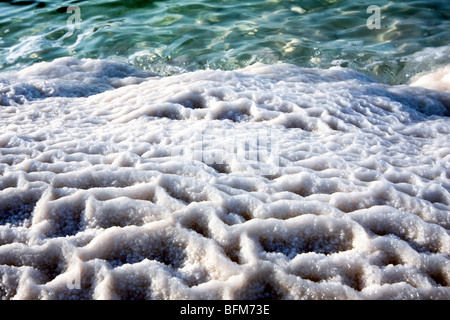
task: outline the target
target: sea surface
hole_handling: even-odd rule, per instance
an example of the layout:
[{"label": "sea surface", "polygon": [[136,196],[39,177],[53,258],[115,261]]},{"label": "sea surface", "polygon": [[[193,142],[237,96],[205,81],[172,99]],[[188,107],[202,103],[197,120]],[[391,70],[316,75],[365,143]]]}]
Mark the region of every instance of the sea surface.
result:
[{"label": "sea surface", "polygon": [[[0,65],[3,69],[18,68],[42,61],[50,61],[56,58],[70,56],[77,58],[112,59],[133,65],[138,69],[151,70],[163,74],[170,74],[209,68],[232,70],[260,62],[271,64],[282,62],[291,63],[298,66],[328,68],[334,66],[348,67],[390,84],[406,83],[412,76],[448,64],[450,36],[450,2],[437,0],[423,1],[393,1],[307,0],[303,1],[283,0],[217,0],[181,1],[177,0],[159,1],[132,0],[128,1],[103,0],[79,1],[1,1],[0,6]],[[374,12],[367,9],[375,4],[380,10],[379,29],[368,29],[367,22]],[[73,28],[74,20],[68,21],[74,10],[66,10],[72,6],[77,6],[82,21]]]},{"label": "sea surface", "polygon": [[240,1],[0,1],[0,299],[273,299],[349,300],[370,299],[450,299],[450,1],[387,1],[291,0]]}]

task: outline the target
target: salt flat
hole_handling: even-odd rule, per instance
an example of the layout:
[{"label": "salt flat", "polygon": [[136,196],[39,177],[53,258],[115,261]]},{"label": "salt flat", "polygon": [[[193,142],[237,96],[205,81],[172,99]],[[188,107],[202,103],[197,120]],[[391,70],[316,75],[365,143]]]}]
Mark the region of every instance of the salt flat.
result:
[{"label": "salt flat", "polygon": [[435,83],[446,76],[431,77],[434,90],[423,88],[426,77],[417,86],[381,84],[358,72],[338,67],[327,69],[302,68],[287,64],[270,65],[258,64],[234,71],[205,70],[164,77],[105,60],[62,58],[52,62],[36,64],[21,71],[0,74],[0,296],[5,299],[327,299],[450,299],[450,179],[450,95],[444,86]]}]

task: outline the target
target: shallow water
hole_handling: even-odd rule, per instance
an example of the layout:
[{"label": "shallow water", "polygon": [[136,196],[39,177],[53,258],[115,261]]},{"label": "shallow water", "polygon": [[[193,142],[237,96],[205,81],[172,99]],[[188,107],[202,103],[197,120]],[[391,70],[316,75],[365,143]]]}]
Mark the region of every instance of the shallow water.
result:
[{"label": "shallow water", "polygon": [[[209,68],[233,70],[258,62],[270,64],[285,62],[300,66],[325,68],[338,65],[360,71],[375,78],[379,81],[392,84],[405,83],[414,75],[448,63],[450,35],[450,24],[449,20],[450,4],[446,1],[395,1],[373,0],[370,5],[377,5],[381,10],[380,29],[369,30],[367,20],[372,14],[366,12],[369,4],[364,1],[333,1],[317,0],[295,1],[268,0],[250,1],[232,0],[210,1],[113,1],[89,1],[12,1],[0,3],[0,66],[7,68],[19,67],[41,61],[50,61],[58,57],[71,56],[78,58],[110,58],[164,74],[170,74]],[[75,29],[73,34],[68,30],[67,20],[73,12],[67,14],[67,7],[73,5],[79,6],[82,21],[79,30]]]}]

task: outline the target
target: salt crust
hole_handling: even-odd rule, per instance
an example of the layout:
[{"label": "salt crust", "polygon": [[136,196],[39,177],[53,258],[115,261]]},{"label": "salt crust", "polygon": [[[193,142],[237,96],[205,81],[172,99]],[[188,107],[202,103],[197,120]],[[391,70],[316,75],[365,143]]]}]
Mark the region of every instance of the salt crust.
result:
[{"label": "salt crust", "polygon": [[[255,65],[236,71],[205,70],[163,78],[112,62],[63,58],[47,63],[40,63],[16,73],[0,75],[0,296],[5,299],[450,299],[450,214],[450,133],[449,94],[414,86],[389,86],[377,83],[366,76],[347,69],[306,69],[288,65]],[[245,139],[248,155],[262,151],[264,156],[237,155],[235,145]],[[269,138],[271,144],[251,144],[261,137]]]}]

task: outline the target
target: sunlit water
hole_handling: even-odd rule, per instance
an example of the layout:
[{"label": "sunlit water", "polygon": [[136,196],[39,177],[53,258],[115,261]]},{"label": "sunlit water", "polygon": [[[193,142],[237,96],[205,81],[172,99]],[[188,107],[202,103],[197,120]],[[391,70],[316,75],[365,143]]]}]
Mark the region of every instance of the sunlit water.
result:
[{"label": "sunlit water", "polygon": [[[190,1],[171,0],[167,1],[132,1],[96,0],[92,1],[12,1],[0,3],[0,65],[4,68],[18,68],[40,61],[49,61],[58,57],[71,56],[78,58],[107,58],[129,63],[141,69],[148,69],[165,75],[207,68],[233,70],[258,62],[271,63],[286,62],[305,67],[318,67],[325,68],[338,65],[360,71],[380,81],[393,84],[406,82],[414,75],[448,63],[450,32],[450,1],[353,1],[309,0],[303,1],[281,0],[264,0],[252,1],[232,0],[210,1],[206,0]],[[67,13],[67,7],[72,5],[79,6],[82,20],[80,27],[72,33],[67,26],[67,21],[73,12]],[[380,29],[369,29],[366,22],[372,13],[367,11],[368,5],[377,5],[381,10]]]}]

